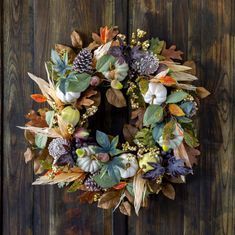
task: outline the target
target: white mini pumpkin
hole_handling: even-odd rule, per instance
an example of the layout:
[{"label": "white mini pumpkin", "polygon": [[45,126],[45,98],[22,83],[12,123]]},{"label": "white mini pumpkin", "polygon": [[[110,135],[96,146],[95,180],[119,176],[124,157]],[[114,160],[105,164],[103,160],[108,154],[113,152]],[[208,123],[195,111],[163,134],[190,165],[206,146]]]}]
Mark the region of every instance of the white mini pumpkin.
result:
[{"label": "white mini pumpkin", "polygon": [[134,176],[139,168],[138,163],[135,157],[135,155],[127,153],[125,153],[119,156],[122,160],[122,162],[125,168],[120,168],[119,166],[119,170],[122,178],[129,178]]},{"label": "white mini pumpkin", "polygon": [[76,101],[80,96],[82,94],[79,92],[67,92],[64,94],[59,88],[58,86],[56,89],[56,96],[64,103],[72,103]]},{"label": "white mini pumpkin", "polygon": [[125,63],[120,64],[117,60],[114,65],[114,69],[110,71],[104,72],[103,73],[104,76],[108,79],[122,81],[125,79],[128,73],[129,67],[128,69],[128,64],[124,62]]},{"label": "white mini pumpkin", "polygon": [[96,158],[95,152],[93,148],[95,147],[93,146],[88,146],[86,147],[82,147],[81,150],[83,150],[83,154],[79,156],[78,155],[77,162],[77,166],[79,167],[86,172],[94,173],[100,169],[101,167],[101,165]]},{"label": "white mini pumpkin", "polygon": [[167,94],[167,90],[164,85],[160,84],[161,83],[156,83],[150,82],[148,87],[148,91],[143,95],[145,102],[151,104],[160,105],[164,102],[166,101]]}]

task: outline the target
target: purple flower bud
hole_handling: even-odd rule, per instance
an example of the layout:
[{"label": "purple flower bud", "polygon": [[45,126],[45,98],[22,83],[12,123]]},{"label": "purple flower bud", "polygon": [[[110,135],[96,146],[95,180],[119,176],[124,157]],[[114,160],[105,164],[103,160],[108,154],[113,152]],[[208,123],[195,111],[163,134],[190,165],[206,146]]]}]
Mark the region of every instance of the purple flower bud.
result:
[{"label": "purple flower bud", "polygon": [[90,85],[93,86],[98,86],[100,83],[100,78],[98,76],[94,76],[91,78]]}]

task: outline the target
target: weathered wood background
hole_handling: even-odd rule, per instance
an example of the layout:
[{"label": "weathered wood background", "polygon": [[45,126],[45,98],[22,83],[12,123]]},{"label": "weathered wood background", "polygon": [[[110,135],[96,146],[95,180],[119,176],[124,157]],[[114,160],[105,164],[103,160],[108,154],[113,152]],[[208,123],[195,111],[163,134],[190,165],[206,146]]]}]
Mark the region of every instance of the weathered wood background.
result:
[{"label": "weathered wood background", "polygon": [[[234,159],[235,113],[234,109],[235,77],[235,0],[229,0],[46,0],[0,0],[0,33],[1,45],[0,50],[1,88],[1,115],[0,119],[1,125],[1,194],[2,234],[7,235],[94,235],[128,234],[133,235],[231,235],[235,234],[235,206]],[[184,58],[193,59],[197,65],[197,74],[201,78],[199,82],[214,94],[202,103],[200,117],[200,137],[202,154],[199,167],[195,170],[195,176],[188,178],[188,184],[176,186],[177,196],[174,202],[160,196],[151,199],[150,208],[142,210],[139,217],[134,215],[128,218],[116,212],[109,211],[105,212],[95,206],[80,205],[77,199],[77,194],[68,194],[54,187],[32,187],[33,175],[32,165],[25,165],[23,155],[25,144],[22,131],[14,126],[24,124],[24,114],[34,105],[29,97],[35,87],[26,75],[28,70],[40,76],[45,76],[44,62],[49,56],[51,47],[56,43],[69,43],[71,30],[77,29],[89,39],[90,32],[97,31],[101,25],[118,25],[123,33],[129,34],[137,28],[145,29],[150,36],[157,36],[166,39],[168,43],[175,43],[179,49],[185,52]],[[116,110],[105,105],[105,120],[100,118],[99,125],[109,130],[120,131],[122,125],[126,118]],[[115,117],[120,117],[111,122],[110,116]]]}]

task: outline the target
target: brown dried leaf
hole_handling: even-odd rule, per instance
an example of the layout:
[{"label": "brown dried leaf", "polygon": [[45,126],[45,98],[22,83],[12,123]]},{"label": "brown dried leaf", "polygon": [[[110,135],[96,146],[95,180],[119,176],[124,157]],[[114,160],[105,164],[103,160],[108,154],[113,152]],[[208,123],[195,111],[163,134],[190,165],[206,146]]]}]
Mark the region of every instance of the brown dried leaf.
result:
[{"label": "brown dried leaf", "polygon": [[196,166],[198,163],[198,156],[200,155],[200,151],[198,149],[192,148],[185,144],[185,148],[189,158],[189,160],[192,166],[193,165],[195,164]]},{"label": "brown dried leaf", "polygon": [[123,133],[125,140],[129,142],[131,144],[133,144],[133,140],[135,136],[138,131],[139,130],[135,127],[129,124],[124,124],[123,129]]},{"label": "brown dried leaf", "polygon": [[174,156],[179,159],[182,159],[186,164],[186,166],[192,168],[191,162],[190,162],[188,154],[183,143],[181,143],[178,147],[174,149]]},{"label": "brown dried leaf", "polygon": [[97,45],[100,45],[101,43],[101,41],[100,36],[96,33],[92,33],[92,38]]},{"label": "brown dried leaf", "polygon": [[28,147],[24,154],[25,162],[26,163],[27,163],[32,160],[34,156],[34,152],[29,148]]},{"label": "brown dried leaf", "polygon": [[204,98],[210,95],[211,94],[208,90],[203,87],[197,87],[196,90],[197,95],[201,98],[203,99]]},{"label": "brown dried leaf", "polygon": [[192,60],[188,61],[186,61],[182,64],[191,68],[193,68],[186,73],[189,73],[193,75],[196,75],[196,65],[194,61]]},{"label": "brown dried leaf", "polygon": [[167,183],[168,184],[164,184],[162,187],[162,193],[167,197],[172,200],[176,199],[175,198],[175,190],[173,186],[171,184]]},{"label": "brown dried leaf", "polygon": [[186,182],[185,177],[186,176],[181,176],[183,175],[176,177],[171,177],[167,178],[167,180],[173,183],[181,184]]},{"label": "brown dried leaf", "polygon": [[130,194],[128,190],[125,190],[125,195],[128,200],[131,204],[134,204],[134,197]]},{"label": "brown dried leaf", "polygon": [[74,30],[71,34],[71,40],[73,47],[78,48],[82,48],[83,44],[82,40],[79,34],[79,33]]},{"label": "brown dried leaf", "polygon": [[35,143],[35,134],[27,130],[24,131],[24,135],[25,139],[30,143],[28,144],[34,145]]},{"label": "brown dried leaf", "polygon": [[25,115],[26,118],[30,120],[27,124],[26,122],[26,126],[42,127],[46,127],[48,126],[45,119],[45,115],[42,116],[37,113],[36,111],[32,110],[31,109],[29,113]]},{"label": "brown dried leaf", "polygon": [[77,106],[78,108],[82,108],[82,106],[86,106],[87,107],[93,105],[94,105],[95,101],[94,102],[94,97],[97,103],[97,99],[99,99],[100,93],[97,92],[99,91],[94,90],[94,88],[92,87],[90,88],[83,93],[82,97],[79,98],[77,102]]},{"label": "brown dried leaf", "polygon": [[125,215],[130,216],[131,216],[131,206],[129,202],[127,201],[123,202],[122,202],[119,207],[120,212]]},{"label": "brown dried leaf", "polygon": [[174,59],[182,60],[181,54],[182,56],[183,52],[179,50],[177,52],[176,49],[176,45],[169,46],[171,47],[167,49],[166,48],[166,43],[164,43],[163,49],[161,55],[165,57],[165,58],[169,60]]},{"label": "brown dried leaf", "polygon": [[100,208],[107,209],[114,208],[118,203],[120,199],[120,190],[117,190],[113,191],[109,191],[103,194],[100,198],[98,203],[98,207]]},{"label": "brown dried leaf", "polygon": [[126,100],[122,92],[119,90],[111,88],[109,88],[106,93],[106,97],[109,103],[118,108],[125,107],[127,106]]},{"label": "brown dried leaf", "polygon": [[65,45],[59,44],[55,44],[55,50],[60,54],[64,54],[66,51],[68,54],[69,62],[71,63],[75,58],[76,57],[76,53],[74,52],[72,48]]},{"label": "brown dried leaf", "polygon": [[136,214],[138,215],[140,207],[141,207],[143,196],[144,191],[145,193],[146,187],[146,180],[142,178],[142,173],[140,170],[135,176],[133,182],[134,201],[134,206]]},{"label": "brown dried leaf", "polygon": [[133,111],[132,111],[131,115],[131,119],[135,119],[137,118],[136,122],[135,124],[137,128],[141,129],[143,126],[143,120],[144,114],[146,109],[142,107],[137,109]]},{"label": "brown dried leaf", "polygon": [[33,185],[51,184],[56,184],[62,182],[70,182],[74,181],[78,179],[82,179],[85,177],[86,173],[80,169],[76,167],[75,168],[71,168],[70,171],[66,172],[62,172],[57,174],[54,178],[50,178],[47,174],[38,178],[34,183],[33,181]]},{"label": "brown dried leaf", "polygon": [[92,204],[94,201],[94,196],[97,192],[88,191],[83,193],[79,196],[80,203],[87,203]]}]

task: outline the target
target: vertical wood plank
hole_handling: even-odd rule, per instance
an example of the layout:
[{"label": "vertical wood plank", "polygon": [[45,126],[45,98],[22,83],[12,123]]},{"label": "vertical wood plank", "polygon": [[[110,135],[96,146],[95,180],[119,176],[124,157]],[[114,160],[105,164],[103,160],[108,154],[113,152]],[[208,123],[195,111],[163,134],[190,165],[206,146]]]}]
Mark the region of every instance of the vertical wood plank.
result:
[{"label": "vertical wood plank", "polygon": [[[76,1],[64,1],[60,0],[54,1],[38,0],[34,2],[35,15],[34,20],[35,30],[35,41],[34,39],[35,55],[34,70],[37,75],[45,77],[44,62],[49,58],[51,49],[55,43],[70,44],[70,33],[75,29],[82,33],[87,44],[90,39],[91,32],[97,32],[102,25],[115,25],[115,11],[117,6],[120,8],[116,1],[107,0],[97,1],[88,0]],[[78,193],[69,194],[59,189],[45,186],[44,189],[38,187],[35,190],[35,206],[34,218],[35,234],[96,234],[112,234],[113,227],[112,218],[113,220],[112,211],[104,211],[96,207],[96,205],[82,205],[78,203]],[[110,118],[113,111],[109,105],[105,104],[102,108],[103,110],[102,115],[96,122],[96,128],[101,130],[110,132],[114,127]],[[126,22],[120,26],[125,30]],[[119,129],[115,132],[120,132],[120,126],[116,125]],[[121,16],[125,16],[125,11],[123,11]]]},{"label": "vertical wood plank", "polygon": [[234,198],[234,184],[233,180],[234,174],[234,138],[235,134],[234,125],[234,67],[234,31],[231,30],[234,23],[234,1],[225,1],[201,1],[201,15],[202,19],[201,24],[202,31],[201,38],[201,57],[202,73],[203,77],[202,84],[212,91],[213,95],[203,103],[201,115],[200,129],[201,131],[200,135],[202,142],[203,156],[200,166],[200,174],[201,178],[200,187],[200,233],[205,234],[233,234],[235,229],[233,222],[234,208],[232,198]]},{"label": "vertical wood plank", "polygon": [[33,22],[32,18],[33,14],[32,1],[27,0],[23,2],[14,0],[15,1],[3,1],[4,16],[3,21],[3,40],[3,49],[4,59],[3,63],[4,75],[4,90],[3,94],[4,99],[3,114],[3,143],[4,147],[3,152],[4,156],[2,168],[3,170],[3,210],[2,214],[3,226],[2,234],[32,235],[33,231],[32,214],[33,210],[32,206],[33,194],[31,183],[33,179],[33,174],[32,169],[28,164],[26,167],[23,156],[23,149],[27,148],[23,138],[23,132],[16,127],[16,125],[21,125],[25,122],[24,115],[31,106],[31,101],[28,97],[32,90],[32,86],[26,74],[28,70],[32,70],[33,52],[33,36],[32,32]]},{"label": "vertical wood plank", "polygon": [[156,234],[176,234],[234,234],[234,228],[234,188],[233,179],[234,159],[233,155],[234,149],[234,76],[234,23],[234,1],[195,1],[173,1],[168,0],[164,1],[152,0],[148,1],[130,1],[130,20],[130,32],[141,27],[153,36],[157,36],[177,45],[179,49],[185,52],[184,59],[193,59],[197,65],[197,73],[200,79],[199,83],[212,91],[213,95],[206,100],[202,102],[199,119],[200,123],[200,137],[202,154],[199,167],[195,168],[195,175],[188,178],[188,184],[176,186],[176,200],[172,202],[161,197],[156,198],[151,201],[149,209],[142,211],[139,217],[133,217],[129,219],[129,234]]},{"label": "vertical wood plank", "polygon": [[[0,189],[0,203],[1,201],[0,210],[1,215],[3,211],[2,204],[3,186],[2,182],[3,178],[2,176],[3,168],[3,82],[4,84],[3,75],[3,1],[1,1],[0,4],[0,95],[1,93],[0,98],[0,149],[1,147],[0,154],[0,180],[1,184]],[[3,225],[1,219],[0,226],[1,232],[2,230]]]}]

